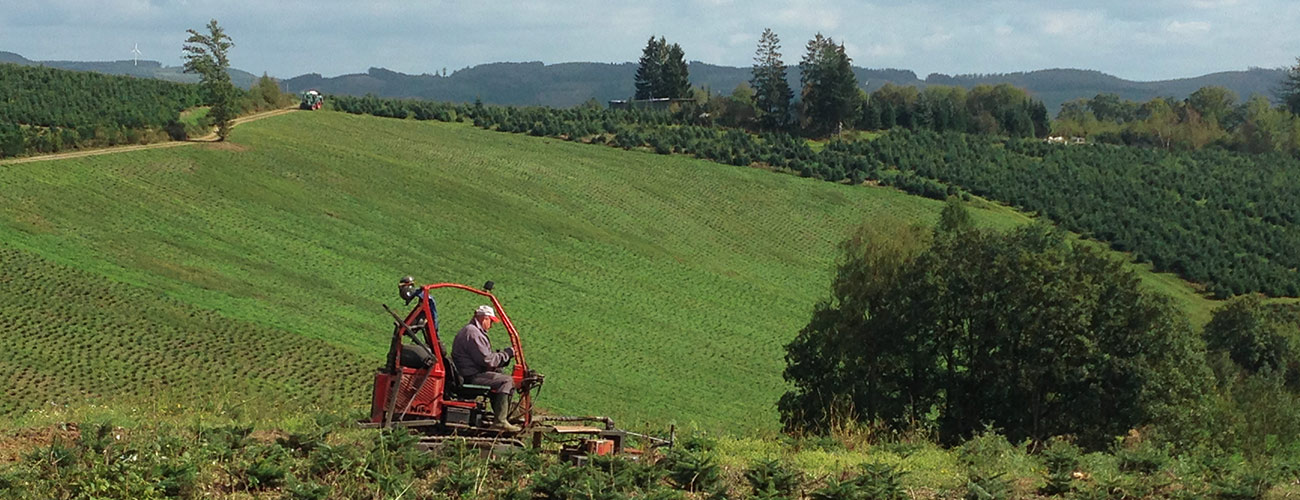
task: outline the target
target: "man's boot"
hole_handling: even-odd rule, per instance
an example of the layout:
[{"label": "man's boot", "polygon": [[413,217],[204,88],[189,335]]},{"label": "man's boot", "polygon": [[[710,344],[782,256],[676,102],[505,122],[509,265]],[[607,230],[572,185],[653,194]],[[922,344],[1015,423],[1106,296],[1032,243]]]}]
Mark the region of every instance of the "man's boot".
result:
[{"label": "man's boot", "polygon": [[522,430],[519,426],[514,425],[508,422],[508,415],[510,407],[510,393],[493,393],[489,395],[495,418],[495,421],[491,428],[507,432],[518,432]]}]

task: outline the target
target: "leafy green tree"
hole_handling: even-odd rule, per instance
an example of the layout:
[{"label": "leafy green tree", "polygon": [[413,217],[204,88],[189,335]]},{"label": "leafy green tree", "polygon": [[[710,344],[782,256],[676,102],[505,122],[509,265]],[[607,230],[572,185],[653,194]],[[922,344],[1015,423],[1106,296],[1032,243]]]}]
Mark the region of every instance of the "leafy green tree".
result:
[{"label": "leafy green tree", "polygon": [[251,93],[254,103],[254,107],[258,109],[272,109],[286,107],[291,103],[291,98],[281,90],[278,82],[264,73],[255,83]]},{"label": "leafy green tree", "polygon": [[965,106],[967,91],[962,87],[935,85],[926,87],[919,96],[917,106],[919,110],[918,124],[937,131],[964,131],[968,129],[968,116],[965,112]]},{"label": "leafy green tree", "polygon": [[1288,141],[1288,128],[1291,116],[1280,110],[1274,108],[1264,96],[1254,95],[1244,105],[1243,123],[1236,129],[1236,136],[1243,149],[1252,153],[1263,153],[1280,151],[1284,150]]},{"label": "leafy green tree", "polygon": [[1300,390],[1300,324],[1270,309],[1258,295],[1247,295],[1235,298],[1217,309],[1204,331],[1207,347],[1212,350],[1226,352],[1234,363],[1249,373],[1267,370],[1284,376],[1289,386]]},{"label": "leafy green tree", "polygon": [[237,112],[235,105],[237,91],[231,82],[228,71],[229,65],[228,52],[234,45],[231,39],[218,24],[217,20],[213,19],[206,25],[207,33],[204,34],[192,29],[186,31],[190,34],[183,48],[185,61],[184,68],[185,73],[197,73],[200,77],[200,85],[204,90],[211,108],[208,115],[218,127],[218,138],[224,141],[229,135],[231,123]]},{"label": "leafy green tree", "polygon": [[841,130],[843,126],[850,125],[853,113],[857,106],[858,91],[856,78],[852,71],[851,60],[846,54],[843,44],[836,44],[833,40],[818,33],[807,43],[805,56],[800,61],[804,129],[812,135],[818,136]]},{"label": "leafy green tree", "polygon": [[912,86],[903,86],[887,83],[876,91],[870,94],[869,101],[870,105],[880,109],[881,123],[890,125],[886,128],[897,126],[912,129],[916,128],[917,122],[916,118],[920,95],[918,89]]},{"label": "leafy green tree", "polygon": [[1102,93],[1089,100],[1088,106],[1098,120],[1110,122],[1123,123],[1137,119],[1137,103],[1122,99],[1118,94],[1110,93]]},{"label": "leafy green tree", "polygon": [[973,221],[968,210],[966,210],[960,199],[956,197],[949,197],[945,203],[945,205],[940,214],[939,221],[935,230],[941,234],[954,234],[966,231],[974,228]]},{"label": "leafy green tree", "polygon": [[1158,145],[1167,149],[1171,147],[1174,136],[1179,124],[1177,113],[1169,102],[1162,98],[1155,98],[1141,106],[1139,113],[1143,118],[1143,129],[1157,139]]},{"label": "leafy green tree", "polygon": [[764,30],[760,38],[755,56],[750,83],[754,90],[754,98],[757,108],[760,128],[771,131],[782,130],[788,126],[790,114],[790,104],[793,94],[787,79],[787,69],[782,59],[779,37],[770,28]]},{"label": "leafy green tree", "polygon": [[1037,113],[1035,103],[1024,90],[1005,84],[991,85],[977,85],[967,95],[967,108],[973,119],[973,132],[989,134],[1002,134],[1014,137],[1036,137],[1040,131],[1036,120],[1043,120],[1041,132],[1046,133],[1046,110]]},{"label": "leafy green tree", "polygon": [[786,427],[824,429],[836,415],[904,427],[933,418],[942,441],[954,442],[993,424],[1013,440],[1072,434],[1085,446],[1098,449],[1135,426],[1158,423],[1174,439],[1203,439],[1206,395],[1212,381],[1199,340],[1167,300],[1143,291],[1137,277],[1120,263],[1086,247],[1069,244],[1059,232],[1043,226],[1026,226],[1007,233],[970,228],[951,212],[928,246],[911,233],[860,232],[842,247],[845,253],[832,286],[832,299],[817,305],[811,321],[787,347],[786,379],[795,386],[778,403]]},{"label": "leafy green tree", "polygon": [[1206,86],[1192,93],[1187,99],[1187,104],[1198,112],[1204,121],[1213,123],[1222,127],[1223,121],[1233,109],[1237,98],[1236,94],[1227,88],[1220,86]]}]

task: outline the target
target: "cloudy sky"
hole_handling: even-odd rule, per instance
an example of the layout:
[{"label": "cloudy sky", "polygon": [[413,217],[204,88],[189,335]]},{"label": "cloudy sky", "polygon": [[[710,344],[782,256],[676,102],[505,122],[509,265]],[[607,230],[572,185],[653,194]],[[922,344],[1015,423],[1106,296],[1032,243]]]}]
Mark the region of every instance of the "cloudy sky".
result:
[{"label": "cloudy sky", "polygon": [[1065,1],[991,0],[854,1],[850,0],[674,0],[665,2],[509,0],[394,1],[286,0],[0,0],[0,48],[34,59],[106,60],[129,59],[135,43],[146,58],[178,66],[186,28],[198,28],[215,17],[237,43],[231,54],[233,67],[283,78],[314,71],[329,76],[381,67],[408,73],[430,73],[497,61],[592,62],[635,62],[649,35],[660,35],[683,46],[688,59],[733,66],[750,66],[759,34],[769,26],[782,38],[786,62],[797,62],[804,43],[818,31],[844,43],[856,66],[910,69],[922,77],[930,73],[993,73],[1064,67],[1094,69],[1136,81],[1194,76],[1210,72],[1293,65],[1300,54],[1300,7],[1295,0],[1087,0]]}]

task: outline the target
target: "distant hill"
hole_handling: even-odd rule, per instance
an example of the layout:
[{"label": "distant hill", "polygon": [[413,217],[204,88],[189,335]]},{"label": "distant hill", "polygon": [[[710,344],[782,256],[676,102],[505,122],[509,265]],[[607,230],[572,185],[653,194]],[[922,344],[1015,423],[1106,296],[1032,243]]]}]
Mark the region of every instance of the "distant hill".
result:
[{"label": "distant hill", "polygon": [[[632,96],[636,63],[598,63],[580,62],[549,64],[538,62],[497,62],[462,69],[446,76],[435,74],[410,75],[372,66],[367,72],[328,77],[313,72],[281,81],[284,89],[293,93],[314,88],[328,94],[362,95],[373,94],[382,97],[417,98],[469,103],[477,99],[489,104],[571,107],[593,98],[600,102]],[[1054,114],[1062,103],[1076,98],[1090,98],[1100,93],[1115,93],[1126,99],[1145,101],[1159,95],[1181,99],[1203,86],[1216,85],[1234,90],[1241,101],[1256,93],[1272,98],[1273,89],[1281,82],[1284,70],[1258,68],[1209,74],[1190,78],[1144,82],[1126,80],[1094,70],[1052,69],[1001,74],[951,76],[934,72],[922,80],[911,70],[860,68],[854,70],[860,84],[870,92],[888,83],[921,87],[928,85],[956,85],[969,88],[979,84],[1009,83],[1025,89],[1042,100]],[[189,82],[197,81],[197,76],[182,73],[179,66],[163,66],[155,61],[80,62],[76,61],[31,61],[18,54],[0,51],[0,61]],[[715,93],[728,93],[750,78],[750,67],[719,66],[697,61],[689,63],[692,84],[707,87]],[[250,88],[257,76],[232,68],[232,82],[241,87]],[[789,78],[793,88],[798,88],[798,67],[791,67]]]},{"label": "distant hill", "polygon": [[1094,70],[1064,69],[1053,69],[1002,74],[950,76],[936,73],[928,76],[923,83],[972,87],[978,84],[1008,83],[1027,90],[1042,100],[1053,111],[1058,110],[1061,103],[1080,97],[1089,98],[1099,93],[1115,93],[1128,100],[1144,101],[1157,97],[1173,97],[1180,100],[1204,86],[1222,86],[1238,93],[1239,103],[1255,93],[1273,99],[1274,90],[1284,78],[1284,69],[1252,68],[1244,71],[1220,72],[1189,78],[1144,82],[1126,80]]},{"label": "distant hill", "polygon": [[[163,66],[159,61],[144,60],[134,61],[130,60],[108,61],[60,61],[56,60],[38,61],[30,60],[16,53],[0,51],[0,63],[11,63],[32,66],[42,66],[61,69],[96,72],[100,73],[162,79],[162,80],[186,83],[194,83],[199,81],[198,75],[184,73],[182,66]],[[239,69],[231,69],[229,73],[233,84],[241,88],[251,88],[257,76]]]},{"label": "distant hill", "polygon": [[[469,103],[478,97],[488,104],[517,105],[574,106],[592,98],[602,102],[631,97],[636,63],[567,63],[548,65],[538,62],[521,63],[491,63],[460,70],[445,77],[440,75],[410,75],[372,67],[368,72],[327,78],[317,74],[302,75],[282,81],[287,90],[296,92],[313,88],[326,93],[354,95],[374,94],[383,97],[423,98]],[[866,90],[873,91],[888,83],[921,87],[929,85],[955,85],[969,88],[981,84],[1009,83],[1027,90],[1042,100],[1054,114],[1063,102],[1077,98],[1090,98],[1099,93],[1115,93],[1126,99],[1144,101],[1160,95],[1182,99],[1202,86],[1216,85],[1232,89],[1242,100],[1256,93],[1272,98],[1272,91],[1282,79],[1283,70],[1255,68],[1243,71],[1220,72],[1192,78],[1144,82],[1126,80],[1093,70],[1055,69],[1003,74],[950,76],[936,73],[921,79],[910,70],[855,68],[855,75]],[[750,68],[719,66],[696,61],[689,64],[692,84],[706,87],[716,93],[727,93],[750,78]],[[789,78],[794,88],[798,88],[799,70],[792,68]]]}]

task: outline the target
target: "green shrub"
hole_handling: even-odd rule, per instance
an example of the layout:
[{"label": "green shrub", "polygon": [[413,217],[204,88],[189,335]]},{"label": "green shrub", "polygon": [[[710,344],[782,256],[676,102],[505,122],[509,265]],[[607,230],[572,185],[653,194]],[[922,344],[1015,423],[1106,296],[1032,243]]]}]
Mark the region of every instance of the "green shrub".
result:
[{"label": "green shrub", "polygon": [[572,498],[578,485],[583,482],[590,468],[584,467],[576,467],[569,464],[559,463],[551,466],[533,475],[530,487],[530,492],[534,498],[546,500],[561,500]]},{"label": "green shrub", "polygon": [[330,432],[317,430],[308,432],[296,433],[291,433],[286,436],[277,438],[276,443],[280,446],[300,457],[307,456],[315,449],[319,446],[324,444],[326,438]]},{"label": "green shrub", "polygon": [[856,500],[861,498],[859,485],[854,480],[842,480],[832,479],[824,486],[809,493],[812,500]]},{"label": "green shrub", "polygon": [[977,472],[973,472],[968,476],[967,491],[963,498],[967,500],[1004,500],[1011,497],[1011,489],[1009,481],[1002,478],[1006,473],[1000,473],[989,475]]},{"label": "green shrub", "polygon": [[754,462],[744,471],[744,476],[757,498],[790,498],[798,489],[801,482],[801,473],[776,460],[760,460]]},{"label": "green shrub", "polygon": [[712,452],[703,450],[693,451],[683,446],[669,451],[663,460],[663,465],[666,469],[668,478],[679,488],[691,492],[703,491],[708,492],[716,491],[721,485],[721,468]]},{"label": "green shrub", "polygon": [[1038,490],[1042,495],[1062,495],[1071,491],[1073,483],[1075,479],[1074,475],[1079,467],[1079,459],[1082,451],[1070,441],[1060,438],[1053,438],[1048,443],[1041,455],[1046,471],[1045,485]]},{"label": "green shrub", "polygon": [[860,466],[861,474],[855,480],[864,496],[861,498],[875,500],[903,500],[909,497],[903,487],[902,482],[905,472],[891,465],[880,463],[868,463]]},{"label": "green shrub", "polygon": [[363,457],[357,447],[349,445],[336,445],[322,444],[313,448],[307,459],[307,467],[310,474],[318,477],[328,474],[351,470],[361,466]]},{"label": "green shrub", "polygon": [[243,475],[244,483],[249,489],[259,489],[279,487],[283,484],[289,471],[287,450],[275,445],[269,445],[249,448],[251,453],[241,471]]},{"label": "green shrub", "polygon": [[1118,464],[1118,468],[1121,472],[1151,475],[1165,468],[1171,460],[1167,451],[1151,442],[1145,441],[1134,446],[1118,446],[1113,452]]},{"label": "green shrub", "polygon": [[305,482],[299,481],[294,477],[290,476],[285,492],[287,497],[293,500],[323,500],[328,497],[332,489],[328,486],[309,481]]},{"label": "green shrub", "polygon": [[236,451],[244,448],[251,443],[250,435],[252,431],[252,426],[223,426],[219,427],[207,428],[199,427],[195,432],[203,446],[204,451],[223,461],[233,458]]},{"label": "green shrub", "polygon": [[163,491],[164,495],[171,497],[182,497],[191,495],[196,489],[198,474],[198,466],[192,462],[184,459],[188,457],[174,457],[155,466],[153,475],[156,479],[157,485]]},{"label": "green shrub", "polygon": [[651,463],[631,460],[616,456],[603,457],[602,456],[591,457],[591,465],[611,477],[611,482],[618,491],[629,492],[640,490],[648,490],[656,488],[665,477],[665,471]]}]

